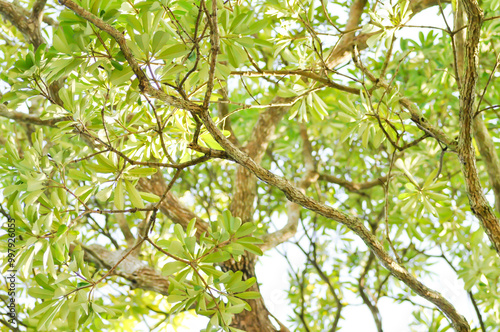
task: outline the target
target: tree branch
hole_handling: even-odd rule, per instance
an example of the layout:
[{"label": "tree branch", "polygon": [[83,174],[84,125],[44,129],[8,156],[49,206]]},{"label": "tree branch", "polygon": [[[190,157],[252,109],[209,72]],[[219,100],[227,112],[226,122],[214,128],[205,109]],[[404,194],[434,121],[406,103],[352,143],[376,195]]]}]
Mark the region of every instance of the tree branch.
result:
[{"label": "tree branch", "polygon": [[349,215],[327,205],[321,203],[305,195],[297,188],[284,178],[278,176],[263,168],[252,159],[249,155],[235,147],[218,129],[207,111],[203,111],[200,116],[207,129],[218,143],[241,165],[245,167],[263,181],[273,186],[282,191],[289,200],[330,219],[341,223],[349,228],[357,234],[374,253],[379,259],[382,265],[386,268],[397,278],[402,281],[419,295],[436,305],[450,320],[453,327],[460,332],[469,332],[470,328],[465,318],[457,312],[454,306],[439,293],[427,287],[418,280],[409,272],[395,261],[387,252],[376,238],[363,224],[361,220],[356,217]]},{"label": "tree branch", "polygon": [[476,166],[476,162],[474,148],[472,142],[472,126],[474,117],[475,105],[475,90],[478,78],[477,70],[478,64],[479,42],[480,38],[483,13],[476,0],[463,0],[465,11],[468,17],[467,41],[466,46],[466,66],[464,78],[460,95],[460,127],[458,147],[458,153],[465,182],[471,210],[480,221],[495,249],[500,257],[500,223],[486,199],[481,185]]},{"label": "tree branch", "polygon": [[[290,108],[289,106],[280,106],[266,109],[263,113],[260,114],[257,122],[254,127],[250,136],[250,140],[243,149],[258,163],[260,163],[264,155],[270,140],[273,139],[274,133],[277,125],[284,115]],[[241,218],[243,222],[250,221],[253,215],[253,206],[256,195],[256,187],[257,179],[253,176],[251,172],[244,167],[238,166],[236,171],[234,188],[232,202],[231,200],[230,210],[233,215]],[[288,102],[290,98],[275,97],[271,103],[284,103]]]},{"label": "tree branch", "polygon": [[341,36],[339,41],[330,54],[325,62],[328,69],[332,69],[333,68],[342,62],[346,60],[346,56],[349,56],[349,54],[352,49],[354,39],[356,31],[356,29],[359,25],[367,0],[354,0],[353,4],[351,5],[347,22],[345,28],[345,33]]},{"label": "tree branch", "polygon": [[365,292],[365,288],[366,276],[373,261],[375,257],[372,251],[370,251],[368,259],[358,280],[358,289],[361,297],[366,306],[368,307],[373,317],[378,332],[383,332],[382,325],[381,316],[378,308],[375,303],[374,305],[368,297]]},{"label": "tree branch", "polygon": [[43,11],[45,7],[47,0],[36,0],[33,6],[31,14],[31,20],[32,20],[39,23],[38,24],[39,26],[42,21],[43,15]]},{"label": "tree branch", "polygon": [[26,11],[25,9],[13,3],[2,0],[0,0],[0,14],[22,33],[26,40],[33,45],[36,50],[44,41],[40,29],[40,16],[45,4],[43,0],[35,3],[37,7],[36,16],[32,16],[29,18],[25,15]]},{"label": "tree branch", "polygon": [[[457,142],[448,137],[444,131],[432,125],[415,104],[409,99],[398,93],[399,97],[399,103],[410,113],[411,119],[417,126],[417,127],[449,148],[447,149],[455,152],[457,148]],[[359,63],[358,55],[356,51],[353,58],[357,65],[373,83],[380,87],[381,87],[388,91],[391,90],[389,85],[383,78],[377,78]]]},{"label": "tree branch", "polygon": [[500,212],[500,160],[492,138],[484,122],[482,114],[479,114],[474,117],[473,124],[474,138],[487,171],[491,188],[492,188],[495,199],[495,208],[499,214]]},{"label": "tree branch", "polygon": [[[328,68],[331,69],[346,61],[350,60],[352,49],[355,47],[360,50],[366,49],[368,46],[366,42],[374,33],[362,33],[354,37],[354,35],[363,11],[359,8],[364,0],[358,0],[354,3],[357,8],[351,10],[349,14],[349,30],[346,25],[345,31],[348,36],[344,36],[342,39],[332,51],[328,57],[326,63]],[[412,11],[412,16],[430,7],[438,5],[438,0],[410,0],[410,7]],[[449,0],[444,0],[441,2],[450,2]]]},{"label": "tree branch", "polygon": [[161,100],[168,105],[182,109],[192,111],[196,113],[201,110],[202,107],[190,101],[185,100],[166,94],[164,91],[153,88],[150,83],[148,78],[137,62],[130,49],[127,45],[125,35],[101,19],[70,0],[60,0],[59,2],[79,16],[93,24],[101,30],[109,34],[118,44],[125,58],[139,81],[139,87],[141,91],[148,94],[152,97]]},{"label": "tree branch", "polygon": [[10,111],[4,104],[0,104],[0,116],[14,120],[17,122],[21,122],[36,125],[55,127],[58,122],[65,121],[73,121],[72,117],[68,116],[66,117],[52,118],[47,120],[43,120],[36,116],[20,112],[14,111]]},{"label": "tree branch", "polygon": [[[196,235],[198,239],[203,233],[208,232],[208,224],[202,219],[195,214],[188,208],[173,194],[169,191],[159,207],[160,211],[175,223],[180,224],[185,230],[192,219],[196,219]],[[157,172],[150,179],[144,178],[139,178],[138,187],[139,190],[149,192],[161,197],[165,192],[167,188],[166,182],[161,172]]]},{"label": "tree branch", "polygon": [[309,78],[324,84],[329,87],[354,94],[359,95],[360,89],[339,84],[332,81],[328,78],[320,75],[312,71],[304,70],[263,70],[259,72],[253,71],[232,71],[230,75],[236,75],[250,77],[275,76],[295,75],[300,76],[304,78]]},{"label": "tree branch", "polygon": [[88,246],[82,246],[85,252],[84,258],[87,262],[91,262],[103,268],[110,269],[118,264],[118,266],[113,270],[113,274],[120,276],[131,282],[132,289],[138,288],[158,293],[167,296],[169,295],[168,289],[170,284],[168,278],[163,276],[158,272],[133,255],[129,255],[120,262],[126,250],[111,251],[100,245],[93,244]]},{"label": "tree branch", "polygon": [[385,184],[388,180],[388,176],[386,175],[370,181],[359,183],[352,182],[329,174],[319,174],[319,180],[326,181],[332,183],[337,184],[345,188],[350,191],[355,192],[362,190],[370,189],[376,186],[381,186]]},{"label": "tree branch", "polygon": [[131,231],[126,219],[123,213],[117,213],[115,216],[116,220],[121,231],[127,243],[128,247],[132,247],[133,246],[135,242],[135,238]]}]

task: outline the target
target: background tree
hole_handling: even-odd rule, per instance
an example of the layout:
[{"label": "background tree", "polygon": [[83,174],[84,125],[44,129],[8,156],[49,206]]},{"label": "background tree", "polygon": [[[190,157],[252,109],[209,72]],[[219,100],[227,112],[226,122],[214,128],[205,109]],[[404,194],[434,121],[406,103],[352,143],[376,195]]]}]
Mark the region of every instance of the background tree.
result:
[{"label": "background tree", "polygon": [[[167,324],[177,324],[189,309],[210,318],[206,331],[336,331],[342,327],[342,310],[352,304],[352,295],[369,308],[378,331],[383,327],[378,304],[383,297],[414,304],[414,325],[428,331],[492,331],[500,325],[499,279],[500,229],[500,163],[497,152],[500,90],[494,88],[499,56],[498,0],[431,1],[313,0],[224,1],[184,0],[106,1],[0,1],[1,24],[1,148],[2,216],[17,223],[18,296],[31,299],[18,305],[18,321],[0,320],[11,330],[39,331],[164,329]],[[278,322],[266,308],[254,275],[259,255],[286,242],[300,248],[307,262],[297,270],[292,256],[289,301],[296,315],[288,322]],[[464,283],[477,315],[469,321],[435,287],[421,283],[438,261],[448,264]],[[408,23],[416,13],[438,7],[446,28],[416,27]],[[408,38],[408,32],[419,28],[418,38]]]}]

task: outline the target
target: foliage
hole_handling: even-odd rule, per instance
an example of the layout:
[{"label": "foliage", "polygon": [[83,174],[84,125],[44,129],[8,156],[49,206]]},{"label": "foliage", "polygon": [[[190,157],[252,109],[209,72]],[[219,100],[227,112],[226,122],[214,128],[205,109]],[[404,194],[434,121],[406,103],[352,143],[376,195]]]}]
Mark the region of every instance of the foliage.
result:
[{"label": "foliage", "polygon": [[[189,312],[209,317],[206,331],[261,331],[259,326],[273,326],[256,282],[254,264],[265,250],[298,248],[307,262],[299,267],[291,256],[289,304],[295,314],[284,325],[295,331],[335,331],[342,327],[342,308],[362,303],[369,308],[379,332],[383,328],[378,303],[384,298],[413,304],[412,329],[431,331],[460,330],[461,320],[453,316],[457,298],[449,298],[450,307],[419,293],[421,282],[435,290],[434,265],[449,265],[463,284],[477,312],[473,317],[466,317],[473,330],[489,331],[500,325],[500,260],[489,224],[498,225],[500,194],[500,164],[497,152],[500,90],[494,87],[500,51],[497,45],[500,39],[497,1],[442,1],[439,19],[446,20],[446,28],[413,27],[411,19],[420,11],[438,13],[438,7],[428,1],[365,1],[287,0],[223,1],[219,0],[69,1],[0,1],[0,12],[4,18],[1,31],[0,178],[3,217],[16,220],[17,297],[27,300],[17,306],[20,331],[124,331],[182,325]],[[461,29],[460,20],[465,10],[469,27],[475,22],[472,13],[476,5],[485,11],[478,40],[479,66],[472,69],[462,33],[468,30],[467,41],[475,40],[470,29]],[[467,98],[476,94],[470,125],[464,125]],[[467,91],[468,73],[479,78]],[[430,307],[414,300],[420,295],[434,304]],[[464,161],[473,149],[477,165]],[[7,235],[2,235],[2,252],[7,252]],[[470,149],[464,142],[474,136]]]}]

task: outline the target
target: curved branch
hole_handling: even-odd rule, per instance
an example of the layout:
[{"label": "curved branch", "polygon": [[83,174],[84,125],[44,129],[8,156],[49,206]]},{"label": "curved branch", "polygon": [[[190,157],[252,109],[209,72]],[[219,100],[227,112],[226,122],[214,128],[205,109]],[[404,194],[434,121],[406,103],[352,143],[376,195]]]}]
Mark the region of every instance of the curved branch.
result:
[{"label": "curved branch", "polygon": [[[348,24],[345,29],[346,34],[333,50],[326,60],[327,67],[331,69],[350,59],[353,48],[356,47],[360,50],[366,49],[368,46],[366,42],[374,33],[362,33],[354,37],[354,35],[359,23],[364,6],[364,4],[362,9],[361,7],[363,0],[357,0],[354,4],[357,8],[352,9],[349,14],[349,19]],[[410,7],[412,11],[412,16],[430,7],[438,5],[439,1],[437,0],[410,0]],[[443,0],[442,3],[448,3],[451,1]]]},{"label": "curved branch", "polygon": [[370,251],[369,257],[358,280],[358,289],[361,297],[363,301],[369,309],[373,317],[378,332],[383,332],[380,312],[377,306],[370,300],[365,292],[365,288],[366,276],[371,265],[375,257],[372,251]]},{"label": "curved branch", "polygon": [[258,164],[247,154],[235,147],[218,129],[207,111],[203,111],[200,115],[203,122],[216,141],[233,157],[236,162],[245,167],[263,181],[281,190],[289,200],[330,219],[341,223],[349,228],[357,234],[374,253],[379,259],[382,265],[392,273],[397,278],[403,282],[419,295],[437,306],[450,320],[453,327],[460,332],[469,332],[470,328],[465,318],[457,312],[454,306],[439,293],[429,288],[419,281],[409,272],[395,261],[385,250],[382,245],[370,231],[364,226],[362,221],[356,217],[349,215],[329,206],[321,203],[303,194],[300,189],[294,186],[287,180],[272,173]]}]

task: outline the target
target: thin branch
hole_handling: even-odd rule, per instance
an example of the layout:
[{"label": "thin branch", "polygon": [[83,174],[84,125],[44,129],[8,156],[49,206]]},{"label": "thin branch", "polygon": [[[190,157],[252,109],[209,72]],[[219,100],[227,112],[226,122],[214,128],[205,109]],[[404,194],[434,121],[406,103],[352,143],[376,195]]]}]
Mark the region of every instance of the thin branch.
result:
[{"label": "thin branch", "polygon": [[358,280],[358,289],[361,297],[366,306],[368,307],[373,317],[378,332],[383,332],[382,325],[381,316],[378,307],[374,304],[372,302],[368,297],[365,292],[365,288],[366,276],[372,263],[373,263],[375,256],[370,250],[368,259],[363,268],[363,270]]},{"label": "thin branch", "polygon": [[294,75],[312,79],[325,85],[336,89],[354,94],[359,95],[360,89],[339,84],[332,81],[328,78],[326,78],[312,71],[304,70],[263,70],[259,72],[251,71],[232,71],[230,75],[235,75],[251,77],[275,76]]},{"label": "thin branch", "polygon": [[376,186],[382,186],[388,181],[388,176],[386,175],[370,181],[359,183],[352,182],[329,174],[319,173],[319,180],[340,185],[348,190],[353,192],[357,192],[361,190],[365,190],[370,189]]},{"label": "thin branch", "polygon": [[125,35],[112,26],[80,6],[71,0],[60,0],[59,2],[79,16],[93,24],[101,30],[109,34],[118,44],[125,58],[139,81],[139,88],[144,92],[157,99],[161,100],[170,106],[191,111],[197,112],[201,111],[201,107],[193,102],[184,100],[167,94],[164,91],[153,88],[148,78],[133,55],[130,49],[127,45],[127,41]]}]

